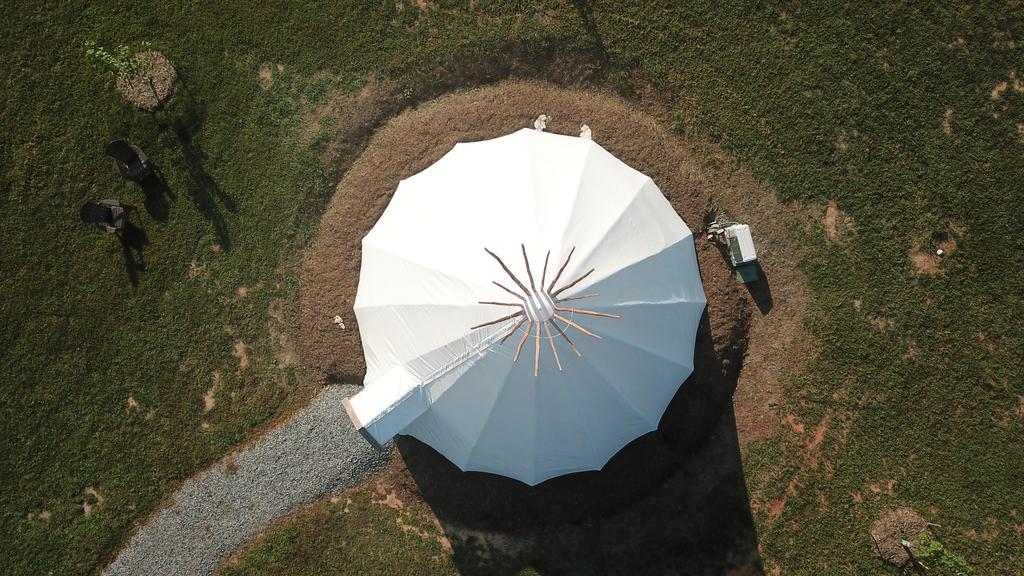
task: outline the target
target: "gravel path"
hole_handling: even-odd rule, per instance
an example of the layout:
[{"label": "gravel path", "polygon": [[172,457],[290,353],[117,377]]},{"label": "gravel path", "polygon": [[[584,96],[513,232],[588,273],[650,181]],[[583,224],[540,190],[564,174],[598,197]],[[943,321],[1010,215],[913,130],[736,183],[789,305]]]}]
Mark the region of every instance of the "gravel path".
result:
[{"label": "gravel path", "polygon": [[103,574],[110,575],[194,575],[211,574],[220,561],[275,519],[318,497],[352,486],[386,463],[389,453],[377,453],[352,426],[340,401],[360,390],[357,385],[327,386],[305,409],[288,422],[259,439],[251,448],[234,456],[235,470],[229,473],[223,461],[187,481],[172,497],[173,504],[164,509],[138,530],[126,547]]}]

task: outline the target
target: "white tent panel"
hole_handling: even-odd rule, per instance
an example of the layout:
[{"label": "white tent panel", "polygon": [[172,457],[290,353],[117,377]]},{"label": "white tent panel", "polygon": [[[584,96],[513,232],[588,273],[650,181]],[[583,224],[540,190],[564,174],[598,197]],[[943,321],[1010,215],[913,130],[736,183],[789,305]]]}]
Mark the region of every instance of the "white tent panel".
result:
[{"label": "white tent panel", "polygon": [[[594,469],[595,453],[589,433],[590,424],[583,415],[577,395],[588,393],[576,378],[563,378],[564,373],[559,372],[551,355],[542,356],[541,379],[537,379],[534,410],[537,420],[535,431],[537,438],[546,440],[536,442],[536,450],[534,463],[535,481],[580,470]],[[528,376],[533,377],[532,371],[527,370]]]},{"label": "white tent panel", "polygon": [[637,407],[632,405],[618,388],[612,385],[586,362],[581,360],[578,364],[578,378],[573,380],[573,385],[578,395],[577,400],[580,409],[588,424],[588,431],[593,454],[591,465],[583,470],[601,468],[616,453],[624,446],[641,435],[657,428],[657,422],[649,422]]},{"label": "white tent panel", "polygon": [[466,470],[490,472],[521,478],[532,478],[535,453],[537,416],[534,410],[537,382],[532,373],[524,364],[516,364],[506,378],[497,401],[487,411],[487,419],[462,467]]},{"label": "white tent panel", "polygon": [[[552,250],[552,262],[561,262],[571,247],[563,243],[563,231],[572,219],[580,180],[589,165],[589,160],[596,146],[578,138],[562,136],[538,139],[528,132],[521,131],[508,136],[518,138],[520,144],[528,150],[530,175],[534,192],[526,193],[535,198],[535,210],[530,223],[523,222],[521,228],[533,235],[520,240],[529,248],[533,248],[539,257],[543,259],[543,251]],[[524,191],[520,190],[517,197],[524,197]],[[543,261],[536,263],[539,267]]]},{"label": "white tent panel", "polygon": [[[591,140],[526,130],[491,140],[459,145],[428,169],[402,182],[384,215],[364,240],[363,265],[355,308],[367,360],[366,388],[346,405],[355,422],[375,441],[382,444],[398,432],[413,435],[438,450],[461,468],[503,474],[531,484],[568,472],[598,469],[625,444],[656,427],[670,399],[692,371],[695,336],[705,304],[691,233],[650,178],[622,163]],[[518,312],[527,316],[494,321]]]},{"label": "white tent panel", "polygon": [[[570,294],[580,293],[589,286],[614,273],[661,252],[667,247],[688,237],[692,238],[690,231],[674,211],[671,206],[651,180],[647,179],[611,225],[601,230],[596,241],[579,250],[570,277],[575,277],[593,268],[595,272],[583,283],[573,289]],[[584,236],[590,224],[582,220],[574,220],[567,232],[567,237]],[[680,274],[677,264],[669,268]]]},{"label": "white tent panel", "polygon": [[[400,305],[390,308],[379,306],[361,309],[359,319],[361,331],[380,331],[392,335],[386,342],[376,345],[372,353],[366,355],[367,363],[367,381],[372,382],[381,374],[395,365],[400,365],[419,378],[428,380],[440,373],[456,359],[479,349],[495,329],[466,332],[465,327],[480,324],[494,319],[494,314],[484,305],[466,306],[444,305]],[[422,334],[422,327],[434,326],[438,327],[428,335]],[[462,327],[461,333],[451,330],[453,326]]]},{"label": "white tent panel", "polygon": [[589,340],[581,340],[578,346],[583,356],[582,361],[586,363],[611,386],[621,393],[631,406],[651,425],[651,429],[656,428],[663,412],[678,389],[680,383],[688,377],[693,369],[678,362],[667,359],[632,345],[619,345],[615,354],[601,354],[595,344]]},{"label": "white tent panel", "polygon": [[[513,367],[511,356],[504,354],[484,354],[476,357],[432,385],[426,387],[426,394],[430,399],[428,406],[402,433],[413,435],[433,446],[445,446],[446,456],[458,465],[465,467],[471,452],[478,443],[480,434],[487,424],[490,415],[504,389]],[[454,384],[458,386],[458,393],[446,394]]]}]

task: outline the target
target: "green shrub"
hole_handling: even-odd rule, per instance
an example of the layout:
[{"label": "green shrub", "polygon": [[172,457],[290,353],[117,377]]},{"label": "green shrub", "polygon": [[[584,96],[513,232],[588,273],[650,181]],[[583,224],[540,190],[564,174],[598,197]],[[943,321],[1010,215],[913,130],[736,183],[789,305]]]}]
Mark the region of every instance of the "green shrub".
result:
[{"label": "green shrub", "polygon": [[926,531],[919,536],[913,543],[902,541],[903,545],[909,547],[918,561],[930,572],[938,575],[969,576],[974,574],[974,570],[967,562],[963,556],[948,549],[939,541]]},{"label": "green shrub", "polygon": [[[99,45],[94,41],[87,41],[84,46],[86,55],[98,68],[107,71],[131,85],[145,70],[146,63],[141,59],[135,56],[135,51],[128,46],[123,44],[111,51]],[[146,50],[150,48],[150,42],[145,42],[140,45],[141,50]]]}]

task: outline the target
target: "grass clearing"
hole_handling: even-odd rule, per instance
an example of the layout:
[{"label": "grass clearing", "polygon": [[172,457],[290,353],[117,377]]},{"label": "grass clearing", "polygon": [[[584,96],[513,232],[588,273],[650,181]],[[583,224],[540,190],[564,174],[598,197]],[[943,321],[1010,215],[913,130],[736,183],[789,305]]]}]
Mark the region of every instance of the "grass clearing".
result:
[{"label": "grass clearing", "polygon": [[[800,424],[744,447],[744,469],[766,569],[788,574],[877,572],[866,530],[879,514],[905,504],[943,527],[937,535],[981,573],[1023,571],[1024,376],[1022,203],[1024,94],[1014,88],[1022,70],[1024,20],[1018,8],[975,5],[707,4],[597,2],[581,12],[572,4],[441,3],[423,12],[410,3],[202,4],[187,8],[155,3],[126,11],[112,3],[71,2],[55,7],[21,6],[3,36],[5,97],[0,105],[0,184],[5,241],[0,250],[2,412],[0,419],[0,573],[96,573],[125,539],[133,522],[147,515],[180,482],[311,393],[297,368],[278,362],[268,309],[277,301],[287,318],[293,292],[292,249],[310,235],[337,176],[300,137],[301,103],[325,97],[333,84],[354,89],[374,75],[409,83],[411,102],[430,95],[432,86],[489,80],[486,71],[463,66],[513,42],[527,57],[540,58],[553,49],[593,48],[591,64],[614,86],[630,74],[642,76],[680,110],[679,129],[713,139],[786,199],[835,204],[853,223],[831,243],[821,224],[794,230],[808,250],[803,263],[813,290],[809,320],[818,347],[803,375],[788,382],[778,416]],[[160,166],[171,194],[164,220],[141,210],[148,243],[133,287],[116,240],[77,224],[76,210],[85,199],[115,197],[143,206],[141,191],[118,180],[101,150],[108,140],[128,136]],[[148,39],[175,64],[184,84],[167,109],[153,117],[127,108],[106,78],[88,68],[80,45],[89,38],[113,44]],[[310,529],[296,527],[260,559],[241,561],[249,574],[353,527],[310,513]],[[917,274],[909,252],[938,247],[946,235],[957,241],[935,274]],[[452,567],[381,528],[377,542],[399,542],[407,566]],[[393,519],[367,509],[347,519],[390,528]],[[203,412],[215,370],[222,374],[213,409]],[[245,370],[232,352],[239,341],[251,349]],[[444,79],[422,87],[408,80],[429,72]],[[260,85],[263,63],[274,63],[268,88]]]}]

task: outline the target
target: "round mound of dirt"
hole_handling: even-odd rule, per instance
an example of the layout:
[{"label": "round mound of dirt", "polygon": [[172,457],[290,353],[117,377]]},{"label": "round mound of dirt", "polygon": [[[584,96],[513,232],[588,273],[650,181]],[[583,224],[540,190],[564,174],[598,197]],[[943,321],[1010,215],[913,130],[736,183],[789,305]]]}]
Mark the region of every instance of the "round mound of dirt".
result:
[{"label": "round mound of dirt", "polygon": [[177,82],[177,74],[170,62],[161,52],[155,51],[138,52],[135,56],[143,62],[143,71],[130,82],[118,77],[116,81],[116,87],[129,102],[137,108],[147,111],[153,111],[158,109],[171,97]]},{"label": "round mound of dirt", "polygon": [[904,541],[913,542],[923,533],[927,530],[927,524],[923,517],[911,508],[903,507],[882,516],[871,525],[870,532],[877,554],[885,561],[899,567],[903,567],[910,562],[910,558],[900,542]]},{"label": "round mound of dirt", "polygon": [[[712,198],[700,155],[628,101],[605,92],[565,88],[542,82],[510,80],[482,88],[452,93],[400,114],[375,133],[363,152],[346,171],[323,217],[317,236],[306,250],[300,269],[298,336],[304,365],[327,381],[362,382],[365,366],[357,323],[352,311],[360,272],[361,240],[382,214],[400,180],[421,171],[439,159],[458,142],[494,138],[531,125],[541,112],[551,117],[547,131],[578,136],[582,123],[591,126],[594,140],[629,165],[652,178],[693,232],[708,308],[698,334],[694,372],[666,412],[658,433],[640,438],[616,455],[600,473],[582,473],[554,479],[534,487],[488,474],[462,473],[438,454],[413,439],[401,438],[398,447],[424,498],[441,514],[462,522],[519,527],[537,522],[572,521],[607,513],[641,497],[670,477],[684,454],[701,443],[723,414],[736,384],[754,303],[750,292],[735,279],[718,246],[704,239],[701,232]],[[489,506],[464,506],[459,503],[488,502]],[[341,316],[345,329],[339,326],[334,316]]]}]

